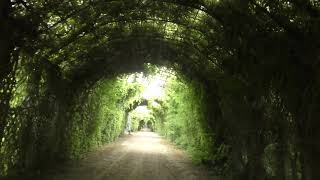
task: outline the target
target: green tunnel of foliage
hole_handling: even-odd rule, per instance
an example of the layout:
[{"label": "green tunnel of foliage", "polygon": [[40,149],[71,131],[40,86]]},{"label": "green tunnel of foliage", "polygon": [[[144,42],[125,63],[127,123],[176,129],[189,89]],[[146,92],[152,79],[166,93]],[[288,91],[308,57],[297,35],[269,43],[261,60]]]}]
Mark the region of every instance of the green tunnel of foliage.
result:
[{"label": "green tunnel of foliage", "polygon": [[[169,93],[170,98],[158,102],[161,108],[147,105],[152,111],[155,130],[189,151],[195,159],[214,168],[217,172],[230,179],[247,179],[251,180],[272,179],[314,180],[320,177],[319,165],[320,159],[320,113],[320,58],[319,54],[320,40],[320,3],[315,0],[154,0],[60,0],[1,0],[0,5],[0,170],[2,176],[29,172],[79,156],[89,149],[93,149],[118,137],[125,125],[126,115],[141,103],[134,94],[139,93],[124,87],[124,92],[117,92],[107,87],[123,87],[122,83],[114,78],[130,73],[143,71],[145,62],[171,68],[184,78],[180,82],[185,85],[170,85],[176,93]],[[189,143],[185,143],[186,138],[195,137]]]},{"label": "green tunnel of foliage", "polygon": [[[60,160],[71,159],[78,159],[85,153],[102,145],[113,141],[123,134],[126,125],[127,111],[133,102],[138,100],[136,93],[140,91],[135,84],[128,84],[125,76],[121,76],[105,80],[101,80],[87,91],[80,93],[72,99],[61,100],[69,104],[56,104],[55,107],[46,107],[42,104],[39,104],[41,109],[46,112],[41,112],[34,111],[29,118],[30,111],[13,114],[8,121],[8,123],[4,130],[4,134],[1,143],[1,174],[5,175],[13,171],[33,168],[38,169],[42,166],[50,166],[51,163],[56,163]],[[14,107],[22,103],[20,99],[26,98],[25,91],[27,84],[21,84],[11,103]],[[64,120],[62,123],[57,118],[62,115]],[[56,97],[51,97],[51,101],[57,100]],[[63,114],[58,114],[59,110],[63,110]],[[19,107],[28,108],[21,104]],[[36,114],[40,112],[42,116]],[[34,118],[38,116],[39,120]]]},{"label": "green tunnel of foliage", "polygon": [[[149,85],[136,81],[132,82],[128,82],[128,78],[137,76],[137,74],[119,76],[100,80],[93,85],[90,89],[75,96],[64,110],[64,118],[69,120],[60,124],[51,120],[57,120],[49,116],[43,117],[42,126],[36,123],[29,122],[30,127],[24,127],[23,119],[27,118],[21,114],[15,115],[10,120],[4,131],[4,135],[1,144],[1,153],[3,157],[1,163],[1,173],[4,175],[13,173],[16,170],[22,170],[20,166],[27,169],[31,168],[43,170],[43,167],[49,166],[55,163],[57,159],[64,160],[74,160],[80,158],[88,152],[98,148],[105,144],[113,141],[123,134],[127,127],[128,116],[132,117],[132,126],[131,131],[137,131],[141,121],[145,121],[146,126],[150,122],[150,127],[182,148],[187,150],[192,158],[198,162],[212,162],[218,159],[212,155],[219,156],[226,156],[227,152],[214,153],[213,134],[210,130],[205,128],[204,110],[205,106],[203,102],[204,91],[199,83],[193,83],[182,76],[178,79],[170,70],[165,78],[166,83],[162,97],[155,97],[147,100],[147,104],[148,112],[136,112],[136,108],[143,102],[142,92]],[[18,106],[26,95],[25,91],[27,84],[21,84],[12,101],[12,106]],[[152,69],[158,73],[160,68],[149,64],[145,67]],[[222,162],[221,166],[215,168],[220,168],[218,172],[225,170],[226,162]],[[26,138],[25,135],[31,133],[29,128],[33,127],[36,130]],[[31,150],[30,154],[26,154],[25,149],[36,148]],[[27,140],[29,141],[21,146],[20,142]],[[54,110],[51,106],[47,109],[49,111]],[[52,112],[53,117],[58,112]],[[140,72],[140,78],[148,78],[142,76]],[[35,152],[42,155],[35,156]],[[154,80],[149,78],[149,82]],[[27,164],[21,164],[22,161]],[[33,163],[39,163],[38,166]]]}]

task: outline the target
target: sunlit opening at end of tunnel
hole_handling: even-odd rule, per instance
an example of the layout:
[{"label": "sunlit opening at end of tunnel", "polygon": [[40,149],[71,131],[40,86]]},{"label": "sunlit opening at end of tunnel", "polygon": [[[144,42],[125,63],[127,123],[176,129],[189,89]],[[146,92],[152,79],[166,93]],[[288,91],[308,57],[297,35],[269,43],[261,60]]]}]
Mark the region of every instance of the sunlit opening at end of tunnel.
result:
[{"label": "sunlit opening at end of tunnel", "polygon": [[142,89],[141,96],[142,98],[148,100],[160,99],[164,97],[166,94],[166,89],[165,89],[168,82],[174,78],[175,78],[175,74],[174,71],[168,68],[164,67],[158,67],[156,68],[157,72],[155,73],[150,74],[140,73],[134,73],[130,75],[128,75],[127,80],[128,83],[137,83],[141,85],[143,90]]}]

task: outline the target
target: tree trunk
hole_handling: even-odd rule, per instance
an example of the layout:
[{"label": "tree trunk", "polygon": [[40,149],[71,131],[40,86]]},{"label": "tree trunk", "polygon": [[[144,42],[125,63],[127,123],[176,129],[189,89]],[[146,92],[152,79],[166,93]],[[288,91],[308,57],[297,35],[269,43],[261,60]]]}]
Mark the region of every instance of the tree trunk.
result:
[{"label": "tree trunk", "polygon": [[[278,137],[276,141],[276,155],[275,153],[276,159],[276,167],[275,171],[276,179],[283,180],[287,179],[286,178],[287,161],[289,156],[288,155],[289,151],[288,150],[288,138],[287,133],[288,135],[288,128],[285,120],[280,118],[278,119],[277,120],[278,124],[275,126],[279,126],[278,127],[277,131]],[[278,114],[279,117],[282,117],[280,116],[282,115]]]},{"label": "tree trunk", "polygon": [[242,149],[241,145],[242,144],[238,142],[242,142],[237,138],[236,138],[233,140],[231,156],[232,175],[231,175],[233,180],[234,178],[235,180],[240,178],[242,173],[243,173],[244,168],[245,168],[241,158],[242,158],[241,149]]},{"label": "tree trunk", "polygon": [[277,146],[276,154],[277,158],[276,167],[276,178],[280,180],[285,180],[286,178],[286,154],[287,154],[286,150],[286,146],[283,144],[281,144],[286,142],[280,142]]},{"label": "tree trunk", "polygon": [[264,152],[264,148],[263,138],[259,133],[251,134],[248,155],[248,164],[249,180],[261,180],[265,179],[266,175],[262,159]]},{"label": "tree trunk", "polygon": [[319,164],[320,160],[320,150],[319,141],[320,137],[319,130],[320,125],[319,124],[318,119],[313,119],[312,126],[308,131],[309,134],[310,132],[310,136],[307,136],[307,139],[304,140],[308,142],[305,142],[304,151],[306,154],[306,163],[308,163],[308,167],[306,173],[307,180],[311,180],[318,179],[320,178]]},{"label": "tree trunk", "polygon": [[12,36],[12,30],[10,26],[9,14],[10,12],[10,1],[8,0],[3,0],[1,1],[0,2],[0,50],[0,81],[1,81],[10,73],[12,68],[12,64],[10,60],[11,58],[11,53],[14,47]]},{"label": "tree trunk", "polygon": [[12,35],[12,30],[10,26],[9,16],[10,10],[10,0],[1,0],[0,3],[0,59],[0,139],[3,135],[4,127],[6,123],[7,113],[8,115],[10,97],[11,93],[10,89],[12,88],[12,85],[10,85],[10,78],[9,76],[13,68],[13,64],[11,61],[11,54],[14,48],[14,45]]},{"label": "tree trunk", "polygon": [[298,180],[298,176],[297,171],[298,170],[297,167],[297,154],[295,151],[293,157],[290,158],[291,166],[291,179],[294,180]]},{"label": "tree trunk", "polygon": [[302,179],[309,180],[319,179],[320,175],[319,167],[320,155],[320,145],[319,141],[320,137],[320,122],[318,118],[320,115],[320,104],[319,106],[320,97],[316,91],[308,93],[311,94],[309,102],[307,106],[303,107],[304,111],[301,112],[299,117],[300,117],[299,133],[300,141],[299,146],[301,150],[302,166],[303,171],[302,174],[303,175]]}]

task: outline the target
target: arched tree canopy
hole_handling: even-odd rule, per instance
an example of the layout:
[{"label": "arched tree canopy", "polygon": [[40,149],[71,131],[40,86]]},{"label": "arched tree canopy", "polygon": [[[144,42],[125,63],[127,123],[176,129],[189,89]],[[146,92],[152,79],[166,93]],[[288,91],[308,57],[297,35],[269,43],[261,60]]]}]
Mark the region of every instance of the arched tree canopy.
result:
[{"label": "arched tree canopy", "polygon": [[[211,150],[206,152],[211,164],[228,164],[230,178],[234,179],[242,177],[249,179],[260,179],[272,177],[282,179],[303,179],[312,180],[320,177],[317,164],[320,160],[319,128],[320,96],[319,66],[320,58],[320,3],[314,0],[153,0],[27,0],[1,0],[0,5],[0,134],[1,142],[0,171],[2,175],[13,174],[17,171],[41,167],[44,159],[65,159],[84,153],[72,151],[87,142],[75,143],[77,135],[68,132],[68,128],[72,127],[84,137],[91,127],[87,120],[102,114],[98,119],[106,118],[118,125],[105,127],[109,132],[101,142],[109,142],[121,134],[125,122],[123,113],[134,106],[134,102],[142,102],[134,96],[139,91],[136,84],[127,85],[123,78],[117,79],[125,74],[151,70],[151,65],[168,67],[176,72],[185,85],[172,84],[172,89],[181,90],[181,94],[160,102],[162,109],[152,109],[160,122],[171,119],[167,114],[175,114],[169,108],[175,105],[175,101],[185,101],[189,95],[193,105],[177,105],[177,109],[190,108],[196,113],[202,114],[198,124],[204,129],[203,136],[191,135],[195,137],[203,137],[210,145],[204,147]],[[80,132],[77,128],[81,122],[86,129]],[[106,110],[93,111],[97,107],[106,107]],[[99,104],[102,98],[111,104]],[[44,139],[50,139],[50,145],[44,145]],[[214,154],[225,154],[218,160]],[[170,126],[161,126],[163,131]],[[227,173],[225,167],[220,173]],[[87,110],[92,108],[92,114]],[[114,87],[122,90],[118,92]]]}]

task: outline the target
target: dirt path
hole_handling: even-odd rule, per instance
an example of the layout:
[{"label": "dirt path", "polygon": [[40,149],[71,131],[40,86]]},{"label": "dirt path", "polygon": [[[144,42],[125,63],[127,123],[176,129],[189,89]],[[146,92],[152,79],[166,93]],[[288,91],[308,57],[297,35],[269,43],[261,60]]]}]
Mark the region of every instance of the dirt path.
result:
[{"label": "dirt path", "polygon": [[176,149],[166,141],[153,132],[138,132],[132,134],[104,147],[100,150],[90,154],[84,159],[77,163],[57,172],[51,174],[47,177],[42,178],[46,180],[203,180],[216,179],[212,176],[210,176],[208,172],[202,168],[194,166],[183,152]]}]

